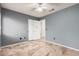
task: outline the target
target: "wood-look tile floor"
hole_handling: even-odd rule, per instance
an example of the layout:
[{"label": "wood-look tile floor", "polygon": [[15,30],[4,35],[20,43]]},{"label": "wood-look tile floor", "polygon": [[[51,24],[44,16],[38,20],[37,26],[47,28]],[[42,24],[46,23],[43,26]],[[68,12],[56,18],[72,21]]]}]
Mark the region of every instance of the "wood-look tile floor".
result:
[{"label": "wood-look tile floor", "polygon": [[0,56],[79,56],[79,51],[77,51],[63,47],[50,43],[42,40],[33,40],[35,41],[30,41],[26,42],[28,41],[24,42],[15,44],[6,46],[5,47],[1,47],[0,50]]}]

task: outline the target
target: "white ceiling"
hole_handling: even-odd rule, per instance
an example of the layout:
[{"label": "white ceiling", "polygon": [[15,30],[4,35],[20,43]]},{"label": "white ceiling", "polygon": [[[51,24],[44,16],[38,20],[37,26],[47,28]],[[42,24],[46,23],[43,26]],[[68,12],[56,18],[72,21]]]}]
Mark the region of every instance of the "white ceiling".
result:
[{"label": "white ceiling", "polygon": [[[3,3],[0,5],[4,8],[5,8],[15,11],[25,14],[37,17],[42,17],[55,12],[61,10],[70,6],[74,5],[74,3],[47,3],[47,5],[44,5],[48,8],[46,9],[50,11],[39,12],[32,10],[35,6],[34,3]],[[54,7],[54,11],[51,11],[51,9],[53,9]]]}]

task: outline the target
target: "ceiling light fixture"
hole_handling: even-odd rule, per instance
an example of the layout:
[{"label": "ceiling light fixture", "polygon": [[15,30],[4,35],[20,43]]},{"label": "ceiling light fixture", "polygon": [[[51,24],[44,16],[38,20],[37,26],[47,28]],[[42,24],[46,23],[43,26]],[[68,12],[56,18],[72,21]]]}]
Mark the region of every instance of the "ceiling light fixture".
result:
[{"label": "ceiling light fixture", "polygon": [[35,9],[36,10],[34,11],[43,12],[43,9],[40,7],[39,7]]},{"label": "ceiling light fixture", "polygon": [[47,10],[47,6],[46,5],[48,4],[42,3],[36,3],[35,5],[34,3],[34,8],[33,9],[38,12],[43,12]]},{"label": "ceiling light fixture", "polygon": [[50,4],[46,3],[33,3],[33,6],[32,11],[35,11],[39,13],[47,12],[51,12],[54,11],[54,8],[50,8]]}]

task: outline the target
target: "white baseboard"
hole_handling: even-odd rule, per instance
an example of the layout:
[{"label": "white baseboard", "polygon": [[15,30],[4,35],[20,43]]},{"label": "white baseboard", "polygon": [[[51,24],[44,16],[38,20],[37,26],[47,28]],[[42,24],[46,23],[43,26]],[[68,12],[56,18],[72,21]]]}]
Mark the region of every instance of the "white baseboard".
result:
[{"label": "white baseboard", "polygon": [[79,49],[74,48],[61,44],[54,42],[53,42],[46,40],[46,42],[51,42],[49,43],[54,44],[60,46],[71,49],[77,51],[79,51]]}]

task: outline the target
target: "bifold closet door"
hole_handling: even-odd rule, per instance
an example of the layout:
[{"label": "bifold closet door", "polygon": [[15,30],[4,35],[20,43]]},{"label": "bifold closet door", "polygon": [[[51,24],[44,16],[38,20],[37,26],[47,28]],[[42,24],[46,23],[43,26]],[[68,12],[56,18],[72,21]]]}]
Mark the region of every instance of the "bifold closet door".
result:
[{"label": "bifold closet door", "polygon": [[28,22],[28,36],[29,40],[35,40],[40,39],[41,30],[40,25],[40,21],[29,19]]},{"label": "bifold closet door", "polygon": [[29,19],[28,22],[28,36],[29,40],[34,40],[41,39],[45,39],[45,19],[39,20],[41,21]]}]

